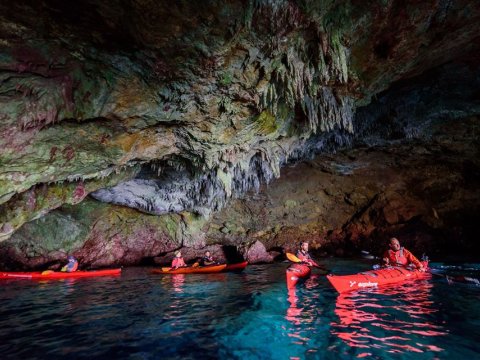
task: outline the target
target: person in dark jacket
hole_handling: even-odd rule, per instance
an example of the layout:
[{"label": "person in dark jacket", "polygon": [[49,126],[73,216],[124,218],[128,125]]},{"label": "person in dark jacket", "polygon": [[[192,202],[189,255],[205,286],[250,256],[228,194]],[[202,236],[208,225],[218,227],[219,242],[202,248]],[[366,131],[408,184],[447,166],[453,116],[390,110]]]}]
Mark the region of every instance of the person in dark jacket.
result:
[{"label": "person in dark jacket", "polygon": [[67,257],[68,263],[64,266],[62,267],[61,271],[70,273],[71,272],[75,272],[78,268],[78,263],[77,259],[73,256],[69,256]]},{"label": "person in dark jacket", "polygon": [[207,251],[209,250],[205,251],[204,255],[201,260],[200,263],[201,266],[205,266],[212,265],[216,264],[216,262],[210,252],[211,251]]}]

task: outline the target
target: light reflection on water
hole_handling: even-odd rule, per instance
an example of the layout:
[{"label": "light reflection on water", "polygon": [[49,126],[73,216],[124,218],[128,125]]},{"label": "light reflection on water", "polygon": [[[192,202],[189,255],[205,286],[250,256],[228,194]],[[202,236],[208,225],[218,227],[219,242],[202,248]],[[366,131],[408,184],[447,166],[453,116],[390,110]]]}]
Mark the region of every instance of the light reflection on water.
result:
[{"label": "light reflection on water", "polygon": [[[438,278],[388,285],[383,287],[340,294],[330,292],[324,278],[314,277],[306,282],[303,287],[289,290],[286,297],[289,305],[285,318],[292,326],[284,328],[294,343],[303,349],[300,353],[288,356],[292,359],[301,358],[330,358],[334,359],[365,358],[387,359],[394,358],[434,359],[447,357],[452,351],[453,343],[458,347],[455,351],[463,354],[467,357],[480,354],[480,347],[473,341],[472,334],[450,326],[444,318],[445,306],[437,292],[448,291],[452,301],[457,302],[456,296],[461,296],[462,288],[447,288],[447,283]],[[477,310],[474,316],[478,322],[480,306],[477,301],[480,297],[476,288],[468,287],[469,297],[462,299]],[[319,317],[331,319],[327,337],[324,328],[308,326],[314,321],[317,323],[322,306],[324,311]],[[329,309],[328,301],[335,300],[335,306]],[[451,332],[461,332],[463,336],[459,342],[459,336]],[[475,320],[468,327],[475,327]],[[313,343],[317,346],[308,348]],[[464,314],[467,319],[469,314]]]},{"label": "light reflection on water", "polygon": [[[439,311],[431,300],[431,291],[433,284],[429,281],[420,280],[409,284],[393,285],[365,292],[361,292],[340,294],[337,298],[335,312],[338,317],[338,321],[332,323],[332,333],[344,341],[351,347],[366,349],[382,349],[388,353],[397,353],[410,352],[423,353],[425,350],[439,352],[444,349],[432,343],[432,337],[440,337],[448,335],[448,331],[443,324],[438,324],[434,319],[434,314]],[[440,343],[442,339],[435,339],[435,343]]]},{"label": "light reflection on water", "polygon": [[[480,320],[480,288],[450,286],[442,277],[405,284],[338,295],[323,276],[315,275],[288,293],[285,282],[286,263],[251,267],[241,274],[216,274],[195,276],[180,274],[170,276],[152,275],[144,268],[126,269],[120,278],[77,279],[65,281],[30,282],[0,282],[0,352],[2,359],[38,358],[61,359],[66,357],[92,359],[112,358],[121,359],[347,359],[355,358],[394,359],[443,359],[455,354],[462,358],[475,358],[480,352],[475,336]],[[327,266],[349,272],[363,270],[360,263],[334,260]]]}]

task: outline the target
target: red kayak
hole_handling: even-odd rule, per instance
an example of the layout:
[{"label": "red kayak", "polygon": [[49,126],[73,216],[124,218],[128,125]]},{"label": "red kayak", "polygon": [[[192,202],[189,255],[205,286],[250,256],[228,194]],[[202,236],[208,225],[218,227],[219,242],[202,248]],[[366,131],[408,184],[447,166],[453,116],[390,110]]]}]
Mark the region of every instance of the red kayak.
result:
[{"label": "red kayak", "polygon": [[225,269],[222,271],[226,272],[228,271],[235,272],[240,272],[244,270],[247,266],[248,265],[248,261],[244,261],[244,262],[233,264],[227,264]]},{"label": "red kayak", "polygon": [[116,269],[98,270],[86,271],[64,272],[45,271],[41,272],[0,272],[0,279],[60,279],[75,278],[90,277],[105,276],[120,275],[122,269],[118,268]]},{"label": "red kayak", "polygon": [[182,267],[175,269],[170,268],[172,267],[165,267],[160,269],[156,269],[152,270],[152,273],[157,274],[193,274],[218,273],[224,271],[227,266],[225,263],[221,265],[198,266],[196,267]]},{"label": "red kayak", "polygon": [[309,266],[302,264],[294,263],[287,268],[286,273],[287,288],[290,289],[294,288],[299,281],[307,278],[310,276],[311,270]]},{"label": "red kayak", "polygon": [[[355,290],[369,288],[376,288],[383,285],[388,284],[402,282],[413,279],[422,279],[430,276],[430,273],[426,272],[422,272],[415,269],[409,269],[401,267],[390,267],[381,269],[369,271],[356,274],[339,276],[335,275],[327,275],[327,278],[334,287],[339,293]],[[428,262],[423,262],[425,268],[428,268]]]}]

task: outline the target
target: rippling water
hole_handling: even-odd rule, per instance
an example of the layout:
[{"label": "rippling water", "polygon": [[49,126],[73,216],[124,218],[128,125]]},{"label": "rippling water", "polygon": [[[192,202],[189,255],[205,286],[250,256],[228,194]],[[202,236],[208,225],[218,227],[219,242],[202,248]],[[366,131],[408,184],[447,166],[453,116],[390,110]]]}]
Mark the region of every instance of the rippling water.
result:
[{"label": "rippling water", "polygon": [[[291,292],[287,292],[285,284],[285,264],[249,266],[242,274],[184,275],[165,276],[149,274],[148,268],[126,268],[121,277],[115,277],[41,282],[22,280],[0,281],[0,359],[114,358],[119,359],[341,359],[359,358],[382,359],[420,359],[479,358],[480,346],[477,342],[480,323],[480,286],[457,283],[440,276],[412,283],[338,295],[323,276],[314,276]],[[327,265],[336,272],[351,273],[365,270],[368,265],[360,262],[331,260]],[[480,277],[479,268],[474,264],[470,274]]]}]

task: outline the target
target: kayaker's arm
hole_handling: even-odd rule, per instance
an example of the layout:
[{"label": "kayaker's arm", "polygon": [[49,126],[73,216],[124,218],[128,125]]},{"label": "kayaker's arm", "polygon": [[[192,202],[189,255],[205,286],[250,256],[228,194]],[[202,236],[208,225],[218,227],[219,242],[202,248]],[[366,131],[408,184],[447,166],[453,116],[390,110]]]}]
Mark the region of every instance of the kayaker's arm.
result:
[{"label": "kayaker's arm", "polygon": [[388,251],[387,249],[384,254],[382,259],[383,263],[382,265],[385,266],[390,266],[390,261]]},{"label": "kayaker's arm", "polygon": [[326,270],[326,267],[322,265],[320,265],[312,259],[310,259],[311,265],[312,266],[313,266],[320,269]]},{"label": "kayaker's arm", "polygon": [[420,271],[425,271],[425,270],[421,262],[409,251],[405,249],[405,256],[409,262],[414,264],[416,268]]},{"label": "kayaker's arm", "polygon": [[300,263],[326,270],[326,268],[325,267],[318,264],[309,257],[308,259],[304,258],[303,259],[291,253],[288,253],[287,251],[286,256],[290,261],[291,261],[295,263]]},{"label": "kayaker's arm", "polygon": [[303,264],[304,263],[310,266],[318,268],[318,269],[327,270],[325,266],[321,265],[320,265],[310,257],[307,259],[303,260]]}]

